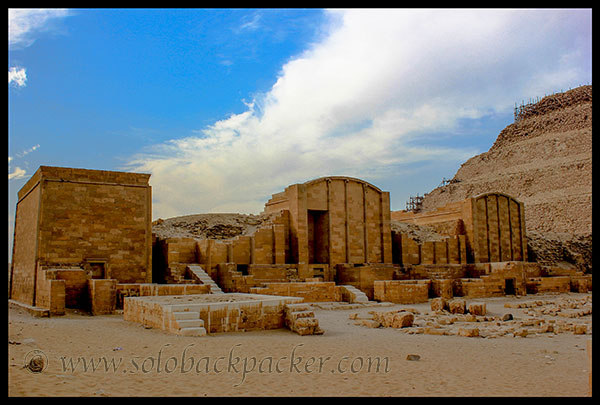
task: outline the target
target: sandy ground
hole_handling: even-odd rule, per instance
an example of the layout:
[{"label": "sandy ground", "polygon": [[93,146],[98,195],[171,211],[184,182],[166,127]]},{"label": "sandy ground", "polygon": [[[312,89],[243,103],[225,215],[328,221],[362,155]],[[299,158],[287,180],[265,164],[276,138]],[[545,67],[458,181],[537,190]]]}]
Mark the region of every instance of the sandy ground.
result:
[{"label": "sandy ground", "polygon": [[[508,336],[492,338],[408,334],[399,329],[358,326],[348,317],[354,313],[367,317],[369,311],[401,308],[405,306],[335,310],[316,309],[315,313],[325,334],[317,336],[300,336],[286,329],[265,331],[215,334],[204,337],[183,337],[124,321],[122,315],[99,316],[93,317],[71,310],[63,317],[36,318],[9,304],[8,387],[10,396],[588,396],[590,365],[586,346],[591,339],[591,314],[577,320],[588,324],[588,334],[578,336],[571,333],[529,335],[525,338]],[[521,309],[505,308],[504,303],[536,299],[556,299],[556,295],[482,299],[490,316],[501,316],[510,312],[517,320],[529,317]],[[46,357],[45,370],[34,374],[23,367],[31,355]],[[422,312],[429,312],[429,303],[411,306]],[[421,357],[416,361],[406,360],[410,353]],[[577,297],[586,295],[570,293],[565,295]]]}]

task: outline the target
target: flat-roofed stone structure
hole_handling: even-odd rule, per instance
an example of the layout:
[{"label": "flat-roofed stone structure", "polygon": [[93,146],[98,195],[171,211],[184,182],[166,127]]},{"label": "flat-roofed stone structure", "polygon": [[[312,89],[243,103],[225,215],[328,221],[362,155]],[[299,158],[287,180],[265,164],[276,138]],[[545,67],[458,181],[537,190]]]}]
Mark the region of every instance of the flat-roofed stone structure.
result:
[{"label": "flat-roofed stone structure", "polygon": [[52,297],[51,286],[54,281],[60,281],[61,272],[47,278],[45,274],[46,270],[70,268],[72,272],[62,272],[68,275],[66,297],[73,297],[69,287],[78,288],[87,286],[85,279],[113,279],[121,283],[143,283],[152,281],[151,189],[148,174],[57,167],[41,166],[18,193],[10,275],[9,298],[28,305],[36,305],[45,297]]}]

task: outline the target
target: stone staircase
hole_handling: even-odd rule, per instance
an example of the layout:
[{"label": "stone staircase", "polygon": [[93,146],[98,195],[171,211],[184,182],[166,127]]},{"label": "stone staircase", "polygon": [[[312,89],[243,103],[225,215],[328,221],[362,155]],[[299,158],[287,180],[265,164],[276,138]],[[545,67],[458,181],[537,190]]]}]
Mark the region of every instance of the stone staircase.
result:
[{"label": "stone staircase", "polygon": [[284,309],[285,321],[285,326],[292,331],[301,335],[319,335],[325,333],[319,326],[318,319],[316,319],[314,313],[309,305],[301,303],[296,304],[286,304]]},{"label": "stone staircase", "polygon": [[205,336],[207,333],[204,327],[204,321],[198,316],[200,316],[199,312],[189,311],[182,311],[178,312],[172,312],[172,321],[174,325],[172,323],[172,328],[178,335],[185,336]]},{"label": "stone staircase", "polygon": [[197,283],[195,280],[185,279],[186,271],[186,264],[180,263],[173,263],[167,267],[165,275],[165,282],[168,284],[193,284]]},{"label": "stone staircase", "polygon": [[343,287],[345,291],[343,293],[343,301],[351,303],[358,303],[369,302],[369,300],[365,293],[361,291],[355,287],[350,285],[342,285],[339,287]]},{"label": "stone staircase", "polygon": [[221,289],[214,281],[205,271],[200,265],[193,265],[191,264],[186,266],[186,270],[193,279],[205,284],[209,285],[210,287],[211,294],[225,294]]}]

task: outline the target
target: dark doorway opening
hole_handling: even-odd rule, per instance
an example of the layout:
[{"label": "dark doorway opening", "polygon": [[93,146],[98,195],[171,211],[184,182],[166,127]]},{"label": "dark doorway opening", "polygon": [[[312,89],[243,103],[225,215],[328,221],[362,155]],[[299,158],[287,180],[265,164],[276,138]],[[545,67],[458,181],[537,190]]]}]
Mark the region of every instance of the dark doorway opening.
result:
[{"label": "dark doorway opening", "polygon": [[244,275],[244,276],[249,275],[248,266],[247,264],[237,264],[237,271]]},{"label": "dark doorway opening", "polygon": [[105,262],[89,262],[90,272],[92,280],[93,279],[104,279],[106,275]]},{"label": "dark doorway opening", "polygon": [[322,264],[329,264],[329,222],[328,211],[324,210],[308,210],[308,229],[309,263]]},{"label": "dark doorway opening", "polygon": [[504,291],[506,295],[515,295],[515,279],[511,279],[505,279],[505,286]]}]

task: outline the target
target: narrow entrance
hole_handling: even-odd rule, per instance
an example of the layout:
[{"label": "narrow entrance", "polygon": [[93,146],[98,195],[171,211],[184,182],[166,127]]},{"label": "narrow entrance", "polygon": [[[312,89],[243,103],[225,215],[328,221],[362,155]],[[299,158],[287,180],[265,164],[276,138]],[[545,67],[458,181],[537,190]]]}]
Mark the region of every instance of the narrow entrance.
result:
[{"label": "narrow entrance", "polygon": [[329,263],[329,226],[328,211],[324,210],[308,210],[308,229],[309,263],[321,264],[325,264]]},{"label": "narrow entrance", "polygon": [[515,279],[513,278],[509,278],[511,279],[505,279],[505,287],[504,289],[505,295],[515,295]]}]

